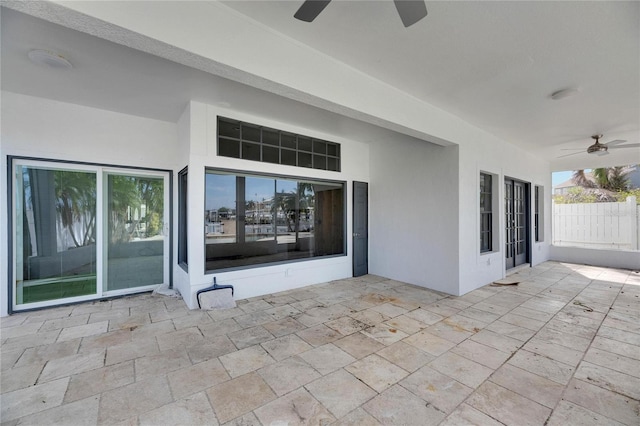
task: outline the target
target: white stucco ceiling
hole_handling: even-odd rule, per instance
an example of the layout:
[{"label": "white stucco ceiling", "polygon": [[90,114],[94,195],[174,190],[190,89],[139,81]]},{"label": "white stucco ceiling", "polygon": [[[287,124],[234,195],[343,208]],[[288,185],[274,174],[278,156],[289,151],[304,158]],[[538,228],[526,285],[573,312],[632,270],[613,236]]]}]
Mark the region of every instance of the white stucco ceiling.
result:
[{"label": "white stucco ceiling", "polygon": [[[403,27],[391,0],[369,1],[334,0],[313,23],[303,23],[292,18],[302,1],[228,1],[223,6],[237,18],[285,38],[328,61],[335,61],[376,80],[378,85],[395,88],[411,98],[458,117],[472,125],[551,161],[555,170],[597,166],[586,153],[557,160],[569,148],[588,147],[591,133],[605,133],[603,140],[625,139],[632,143],[640,143],[640,2],[545,2],[427,1],[428,17],[408,29]],[[2,46],[2,89],[175,121],[189,98],[211,103],[223,98],[204,73],[155,57],[10,11],[3,11]],[[47,72],[29,63],[24,54],[31,48],[47,48],[67,55],[75,65],[73,75]],[[271,67],[253,78],[202,62],[200,69],[280,94],[288,89],[268,82],[270,72],[286,73],[287,62],[281,70]],[[640,160],[640,150],[618,150],[606,159],[614,165]],[[548,97],[553,91],[568,87],[579,87],[578,95],[555,102]],[[203,14],[203,2],[181,2],[182,11]],[[178,62],[193,64],[180,56],[185,52],[164,49],[161,55]],[[205,31],[201,28],[181,28],[187,38]],[[88,19],[79,30],[93,33],[96,27]],[[65,24],[59,12],[42,18]],[[160,2],[144,2],[149,13]],[[291,56],[283,59],[292,65],[302,57]],[[242,35],[225,38],[227,44],[240,40]],[[144,24],[145,16],[133,16]],[[352,93],[348,96],[367,96],[363,93]],[[67,25],[78,29],[77,21]],[[314,100],[298,99],[310,103]]]}]

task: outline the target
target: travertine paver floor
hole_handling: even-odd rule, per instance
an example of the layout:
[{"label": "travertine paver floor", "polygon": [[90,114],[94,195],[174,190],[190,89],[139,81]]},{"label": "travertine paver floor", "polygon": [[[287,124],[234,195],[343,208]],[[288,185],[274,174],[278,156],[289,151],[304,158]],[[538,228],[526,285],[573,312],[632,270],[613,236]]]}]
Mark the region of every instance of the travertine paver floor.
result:
[{"label": "travertine paver floor", "polygon": [[458,298],[375,276],[347,279],[237,302],[238,308],[220,311],[187,310],[182,300],[147,294],[14,315],[1,320],[1,425],[36,424],[205,425],[329,425],[430,425],[568,425],[640,425],[640,276],[637,272],[551,262],[518,272],[519,286],[486,286]]}]

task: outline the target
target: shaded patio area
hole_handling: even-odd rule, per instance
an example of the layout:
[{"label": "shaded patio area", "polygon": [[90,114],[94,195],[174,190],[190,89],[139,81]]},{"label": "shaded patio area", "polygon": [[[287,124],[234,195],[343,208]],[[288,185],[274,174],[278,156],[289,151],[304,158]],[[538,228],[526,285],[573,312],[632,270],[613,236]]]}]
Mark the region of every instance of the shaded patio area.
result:
[{"label": "shaded patio area", "polygon": [[639,272],[550,262],[510,275],[521,282],[512,286],[486,286],[459,298],[376,276],[368,275],[240,301],[236,309],[216,311],[187,310],[183,300],[147,294],[20,314],[1,319],[1,425],[37,424],[206,425],[329,425],[431,425],[564,425],[639,424],[640,418],[640,276]]}]

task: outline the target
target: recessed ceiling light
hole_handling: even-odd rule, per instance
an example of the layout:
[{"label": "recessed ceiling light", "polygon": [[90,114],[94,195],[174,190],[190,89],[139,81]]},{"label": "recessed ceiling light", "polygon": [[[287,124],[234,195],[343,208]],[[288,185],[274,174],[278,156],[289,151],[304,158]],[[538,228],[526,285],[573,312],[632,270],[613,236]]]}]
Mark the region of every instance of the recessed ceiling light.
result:
[{"label": "recessed ceiling light", "polygon": [[68,60],[61,55],[54,53],[50,51],[39,49],[28,51],[28,56],[31,61],[37,64],[46,66],[50,68],[65,69],[71,69],[73,66]]},{"label": "recessed ceiling light", "polygon": [[558,90],[554,92],[550,95],[550,98],[554,100],[560,100],[569,97],[573,96],[579,92],[581,90],[578,88],[567,88],[559,90]]}]

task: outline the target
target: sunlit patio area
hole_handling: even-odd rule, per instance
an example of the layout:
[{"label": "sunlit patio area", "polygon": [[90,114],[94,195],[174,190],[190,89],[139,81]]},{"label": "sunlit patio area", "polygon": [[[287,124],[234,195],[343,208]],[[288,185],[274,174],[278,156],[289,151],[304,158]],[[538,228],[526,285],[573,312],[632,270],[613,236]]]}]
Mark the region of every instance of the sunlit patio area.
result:
[{"label": "sunlit patio area", "polygon": [[485,286],[459,298],[372,275],[326,283],[237,302],[237,309],[205,311],[187,309],[182,299],[146,294],[17,314],[1,319],[1,425],[42,424],[82,425],[101,424],[138,425],[438,425],[639,425],[640,419],[640,272],[552,262],[546,262],[507,277],[518,284]]}]

